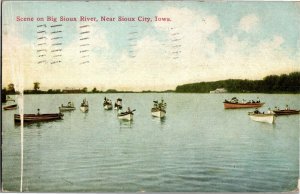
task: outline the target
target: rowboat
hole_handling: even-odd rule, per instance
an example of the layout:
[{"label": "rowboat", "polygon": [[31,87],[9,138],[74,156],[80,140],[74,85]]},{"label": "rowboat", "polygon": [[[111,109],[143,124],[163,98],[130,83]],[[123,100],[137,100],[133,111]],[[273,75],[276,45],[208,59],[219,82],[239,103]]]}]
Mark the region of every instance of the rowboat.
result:
[{"label": "rowboat", "polygon": [[112,110],[112,104],[107,104],[103,105],[104,109],[107,110]]},{"label": "rowboat", "polygon": [[120,98],[118,98],[114,105],[114,109],[118,110],[122,109],[122,99]]},{"label": "rowboat", "polygon": [[118,116],[119,119],[128,120],[133,120],[133,113],[123,112],[121,113],[119,113]]},{"label": "rowboat", "polygon": [[12,110],[17,109],[18,105],[17,107],[17,104],[12,104],[14,105],[9,105],[2,108],[5,110]]},{"label": "rowboat", "polygon": [[[23,117],[23,121],[26,122],[36,122],[47,121],[58,120],[62,119],[63,115],[62,113],[51,113],[49,114],[24,114]],[[18,114],[14,114],[14,118],[15,122],[21,122],[21,116]]]},{"label": "rowboat", "polygon": [[128,121],[133,120],[133,114],[134,116],[133,111],[134,113],[135,109],[131,111],[128,107],[128,111],[124,112],[117,113],[119,114],[117,115],[119,119],[126,120],[130,120]]},{"label": "rowboat", "polygon": [[154,105],[152,109],[151,108],[151,112],[152,116],[161,118],[165,117],[166,113],[166,109],[165,111],[167,105],[164,101],[163,98],[159,104],[158,101],[153,101],[154,103]]},{"label": "rowboat", "polygon": [[225,109],[229,109],[246,108],[256,108],[260,107],[264,105],[264,103],[261,103],[259,98],[257,96],[257,100],[256,101],[252,100],[247,101],[243,99],[242,102],[238,102],[240,101],[235,97],[234,97],[230,100],[226,100],[226,98],[224,102],[224,107]]},{"label": "rowboat", "polygon": [[152,116],[161,118],[165,116],[166,115],[166,111],[165,110],[152,108],[151,111]]},{"label": "rowboat", "polygon": [[224,108],[227,109],[245,108],[255,108],[263,106],[266,103],[259,103],[261,102],[257,103],[258,102],[252,103],[253,102],[249,103],[251,102],[243,103],[237,103],[227,102],[223,102],[224,104]]},{"label": "rowboat", "polygon": [[291,110],[273,110],[273,112],[277,115],[288,115],[299,114],[300,112],[300,110],[295,110],[289,109]]},{"label": "rowboat", "polygon": [[274,123],[275,119],[275,114],[273,113],[268,113],[266,114],[262,113],[258,113],[250,112],[249,115],[251,119],[258,122],[261,122],[272,123],[270,124]]},{"label": "rowboat", "polygon": [[88,112],[89,109],[88,106],[81,106],[80,109],[82,112]]},{"label": "rowboat", "polygon": [[110,100],[105,97],[104,99],[103,106],[105,110],[112,110],[112,106],[113,108],[112,104],[111,100]]},{"label": "rowboat", "polygon": [[80,109],[82,112],[87,112],[89,110],[88,101],[87,102],[85,98],[81,104]]},{"label": "rowboat", "polygon": [[63,103],[59,108],[60,112],[67,111],[71,111],[76,109],[73,102],[68,102],[68,104],[67,105],[63,105]]}]

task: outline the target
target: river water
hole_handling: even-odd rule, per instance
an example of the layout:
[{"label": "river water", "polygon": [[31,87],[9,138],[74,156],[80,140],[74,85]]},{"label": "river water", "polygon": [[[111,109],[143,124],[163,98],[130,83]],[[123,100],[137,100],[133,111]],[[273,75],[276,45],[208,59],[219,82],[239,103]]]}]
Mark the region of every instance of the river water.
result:
[{"label": "river water", "polygon": [[[246,113],[253,109],[224,110],[222,102],[225,98],[229,99],[234,96],[240,99],[254,99],[258,96],[267,103],[260,110],[265,111],[270,107],[279,106],[283,108],[287,103],[293,108],[300,109],[300,95],[280,94],[212,94],[140,93],[123,93],[119,94],[69,94],[47,95],[25,95],[25,113],[35,113],[39,107],[42,113],[51,113],[58,112],[58,107],[62,104],[73,101],[77,109],[71,112],[65,112],[63,120],[57,121],[31,124],[24,127],[24,167],[23,190],[33,192],[156,192],[221,192],[290,191],[296,189],[299,173],[299,115],[277,117],[275,124],[261,123],[252,121]],[[18,110],[2,111],[2,173],[3,189],[10,191],[20,191],[20,126],[14,124],[13,116]],[[133,122],[119,121],[115,110],[105,111],[102,106],[104,96],[114,101],[118,98],[122,98],[124,107],[136,109]],[[165,119],[152,118],[150,111],[154,101],[163,98],[167,103],[167,113]],[[84,97],[89,101],[90,109],[88,113],[83,113],[78,109]]]}]

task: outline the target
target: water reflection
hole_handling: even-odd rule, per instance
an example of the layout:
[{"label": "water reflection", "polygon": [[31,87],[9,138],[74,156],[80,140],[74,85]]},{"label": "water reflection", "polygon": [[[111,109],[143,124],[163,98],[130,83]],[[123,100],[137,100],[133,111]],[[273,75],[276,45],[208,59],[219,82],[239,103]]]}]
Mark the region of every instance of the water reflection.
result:
[{"label": "water reflection", "polygon": [[120,128],[120,129],[125,128],[132,128],[133,124],[133,120],[128,121],[130,120],[119,120]]},{"label": "water reflection", "polygon": [[[62,118],[61,120],[47,121],[39,121],[25,122],[24,121],[23,126],[30,129],[34,129],[36,128],[41,129],[44,125],[48,125],[52,123],[61,122],[64,120]],[[19,122],[14,122],[15,127],[20,127],[21,125],[21,123]]]},{"label": "water reflection", "polygon": [[159,118],[157,117],[152,116],[152,122],[156,123],[159,127],[160,130],[163,130],[165,128],[166,124],[166,117]]}]

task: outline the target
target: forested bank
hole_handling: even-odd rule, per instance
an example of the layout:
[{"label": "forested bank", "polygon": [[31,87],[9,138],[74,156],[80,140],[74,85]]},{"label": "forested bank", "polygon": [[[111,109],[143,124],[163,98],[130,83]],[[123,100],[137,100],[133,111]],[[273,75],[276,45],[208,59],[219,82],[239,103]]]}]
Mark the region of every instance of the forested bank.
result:
[{"label": "forested bank", "polygon": [[187,84],[177,86],[175,91],[181,93],[207,93],[218,88],[225,88],[228,92],[237,93],[296,93],[300,93],[300,72],[294,72],[289,74],[275,75],[270,75],[265,77],[261,80],[253,80],[231,79],[218,81],[208,82],[203,82]]}]

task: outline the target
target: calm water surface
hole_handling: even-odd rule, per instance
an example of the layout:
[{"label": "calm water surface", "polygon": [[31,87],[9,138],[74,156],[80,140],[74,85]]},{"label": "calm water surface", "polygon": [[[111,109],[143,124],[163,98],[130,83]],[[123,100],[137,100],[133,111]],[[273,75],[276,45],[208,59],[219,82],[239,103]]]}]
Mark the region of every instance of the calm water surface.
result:
[{"label": "calm water surface", "polygon": [[[238,191],[243,192],[266,191],[290,191],[296,188],[299,171],[299,115],[277,117],[274,125],[251,121],[247,114],[252,109],[224,110],[222,100],[236,96],[240,99],[254,99],[258,96],[267,103],[260,109],[266,111],[268,107],[279,106],[283,108],[287,103],[294,108],[300,109],[300,95],[258,94],[148,94],[106,94],[105,96],[115,101],[118,97],[122,98],[124,107],[130,107],[136,110],[133,122],[119,121],[114,110],[104,111],[102,105],[104,94],[25,95],[25,113],[36,113],[36,109],[40,108],[42,113],[58,112],[58,107],[70,101],[74,102],[77,109],[72,112],[65,112],[63,120],[58,121],[32,124],[24,126],[24,175],[23,190],[34,192],[40,191],[49,192],[67,191],[90,192],[134,192],[138,191],[153,192],[176,192]],[[20,126],[14,124],[13,115],[17,110],[12,111],[3,111],[2,135],[3,145],[2,155],[3,159],[2,173],[3,189],[11,191],[18,191],[20,186]],[[168,104],[166,119],[152,118],[150,111],[153,101],[163,97]],[[88,113],[82,113],[79,109],[80,104],[84,97],[89,101],[90,109]]]}]

